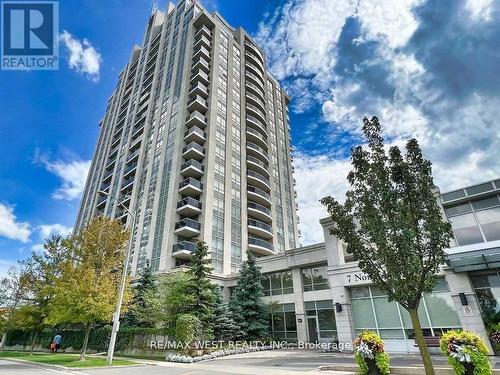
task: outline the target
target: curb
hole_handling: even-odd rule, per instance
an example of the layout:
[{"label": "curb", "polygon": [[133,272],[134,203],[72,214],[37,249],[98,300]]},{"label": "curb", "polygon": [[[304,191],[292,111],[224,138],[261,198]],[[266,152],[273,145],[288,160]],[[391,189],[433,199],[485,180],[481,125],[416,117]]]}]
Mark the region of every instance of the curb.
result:
[{"label": "curb", "polygon": [[[396,375],[426,375],[425,371],[423,367],[405,366],[390,366],[390,373]],[[356,365],[325,365],[319,367],[319,372],[328,371],[352,371],[356,373],[360,368]],[[435,373],[437,375],[454,375],[455,373],[452,368],[448,367],[434,367]],[[491,375],[500,375],[500,369],[493,369]]]}]

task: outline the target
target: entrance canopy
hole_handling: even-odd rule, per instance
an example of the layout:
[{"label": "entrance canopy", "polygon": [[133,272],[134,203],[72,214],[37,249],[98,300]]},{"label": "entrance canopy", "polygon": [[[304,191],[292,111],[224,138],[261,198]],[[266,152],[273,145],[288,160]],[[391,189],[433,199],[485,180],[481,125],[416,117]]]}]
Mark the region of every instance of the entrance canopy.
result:
[{"label": "entrance canopy", "polygon": [[469,251],[450,253],[447,256],[446,264],[455,272],[462,272],[500,268],[500,245],[499,247],[495,247],[483,249],[477,249]]}]

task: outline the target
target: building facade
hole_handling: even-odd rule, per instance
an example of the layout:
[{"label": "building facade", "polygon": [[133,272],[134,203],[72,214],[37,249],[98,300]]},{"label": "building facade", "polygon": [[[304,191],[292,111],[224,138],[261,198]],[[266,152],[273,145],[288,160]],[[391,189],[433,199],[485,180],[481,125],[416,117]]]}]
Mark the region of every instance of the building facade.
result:
[{"label": "building facade", "polygon": [[242,28],[232,28],[218,13],[210,14],[196,1],[181,0],[177,6],[170,4],[165,12],[154,11],[147,23],[143,46],[134,48],[130,61],[120,74],[115,90],[109,100],[82,200],[75,230],[81,229],[91,218],[102,215],[120,220],[132,229],[132,250],[131,267],[133,275],[149,261],[154,271],[164,272],[186,264],[197,240],[203,240],[208,244],[215,274],[223,276],[236,273],[248,250],[259,256],[274,255],[299,245],[288,109],[289,98],[266,68],[266,56]]},{"label": "building facade", "polygon": [[[258,263],[264,275],[264,302],[272,306],[271,326],[274,336],[293,341],[297,340],[309,342],[331,342],[337,340],[341,343],[351,343],[358,333],[366,329],[378,332],[385,342],[388,350],[394,352],[418,352],[414,344],[414,335],[409,315],[397,302],[389,302],[386,295],[374,286],[345,250],[344,244],[329,233],[330,221],[324,218],[321,222],[324,232],[325,243],[288,250],[281,254],[259,259]],[[425,295],[419,308],[419,312],[424,334],[428,336],[439,336],[448,329],[461,328],[476,331],[489,343],[483,318],[500,311],[500,179],[438,195],[438,199],[446,217],[452,224],[454,240],[447,252],[447,262],[441,269],[439,282],[431,294]]]}]

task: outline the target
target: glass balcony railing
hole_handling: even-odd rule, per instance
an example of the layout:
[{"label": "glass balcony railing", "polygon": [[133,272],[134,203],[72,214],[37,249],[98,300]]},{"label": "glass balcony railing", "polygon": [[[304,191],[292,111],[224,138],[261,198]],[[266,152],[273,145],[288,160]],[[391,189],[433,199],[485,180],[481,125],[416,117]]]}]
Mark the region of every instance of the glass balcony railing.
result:
[{"label": "glass balcony railing", "polygon": [[252,219],[249,219],[248,221],[248,225],[251,226],[261,229],[268,232],[272,233],[272,227],[269,225],[261,221]]},{"label": "glass balcony railing", "polygon": [[255,194],[261,196],[269,201],[271,201],[271,197],[270,194],[269,194],[263,190],[252,186],[247,186],[247,191]]},{"label": "glass balcony railing", "polygon": [[273,251],[273,244],[265,240],[254,237],[249,237],[248,240],[248,242],[250,245],[254,245],[258,246],[263,247],[271,251]]},{"label": "glass balcony railing", "polygon": [[203,165],[199,162],[195,160],[192,159],[186,162],[181,165],[181,171],[191,166],[196,168],[202,171],[206,170],[205,169],[204,165]]},{"label": "glass balcony railing", "polygon": [[186,218],[175,223],[175,230],[186,227],[191,228],[196,230],[200,230],[201,226],[201,224],[197,221],[192,219]]},{"label": "glass balcony railing", "polygon": [[178,208],[189,205],[200,209],[202,205],[201,202],[196,199],[189,197],[187,197],[178,202],[177,203],[177,208]]},{"label": "glass balcony railing", "polygon": [[190,185],[201,190],[203,190],[203,183],[193,178],[188,178],[186,179],[180,183],[179,184],[179,189],[181,189],[189,185]]},{"label": "glass balcony railing", "polygon": [[248,202],[248,208],[254,209],[264,213],[270,216],[271,216],[271,210],[262,205],[256,203],[250,202]]},{"label": "glass balcony railing", "polygon": [[173,245],[173,252],[181,251],[185,250],[191,252],[195,251],[196,247],[196,244],[192,242],[188,241],[182,241],[178,243]]},{"label": "glass balcony railing", "polygon": [[246,175],[257,179],[263,182],[269,186],[270,186],[270,180],[264,176],[259,173],[258,173],[254,171],[248,170]]}]

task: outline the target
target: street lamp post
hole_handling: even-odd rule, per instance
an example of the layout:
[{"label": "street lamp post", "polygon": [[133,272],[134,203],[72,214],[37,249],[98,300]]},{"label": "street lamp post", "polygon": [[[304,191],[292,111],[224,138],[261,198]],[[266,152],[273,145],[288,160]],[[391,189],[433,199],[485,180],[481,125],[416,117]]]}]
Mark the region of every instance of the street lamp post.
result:
[{"label": "street lamp post", "polygon": [[[108,365],[112,364],[117,333],[119,329],[121,308],[123,300],[124,291],[128,272],[128,267],[130,259],[131,248],[132,244],[132,238],[130,238],[127,248],[125,262],[121,281],[119,289],[118,298],[113,317],[113,323],[107,356],[107,361]],[[133,231],[135,223],[135,217],[125,205],[117,198],[113,195],[109,193],[103,191],[99,191],[99,193],[106,195],[110,197],[116,201],[132,219],[131,226],[131,236],[133,235]]]}]

